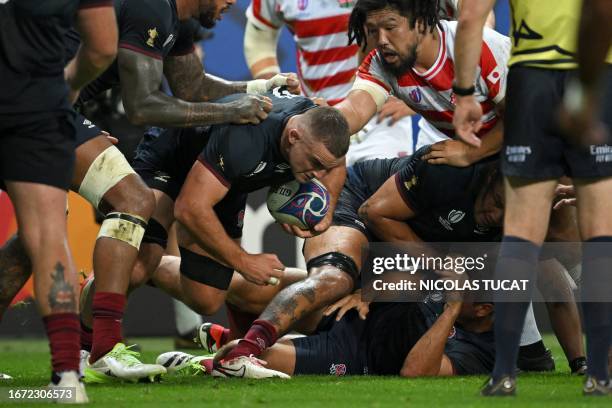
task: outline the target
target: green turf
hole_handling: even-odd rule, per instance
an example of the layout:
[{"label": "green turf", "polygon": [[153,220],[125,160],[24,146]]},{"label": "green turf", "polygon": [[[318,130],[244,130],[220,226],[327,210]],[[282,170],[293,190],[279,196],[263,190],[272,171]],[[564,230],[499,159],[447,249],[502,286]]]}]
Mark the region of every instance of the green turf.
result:
[{"label": "green turf", "polygon": [[[400,378],[360,377],[305,376],[286,381],[276,380],[228,380],[199,377],[166,377],[160,384],[130,384],[90,385],[86,388],[93,405],[103,407],[175,407],[200,406],[220,407],[280,406],[381,407],[385,406],[420,407],[490,407],[528,407],[612,407],[612,398],[585,398],[581,396],[581,384],[583,379],[570,376],[567,363],[556,340],[548,336],[545,340],[556,357],[557,373],[537,375],[522,375],[519,380],[519,394],[516,398],[494,399],[477,397],[477,391],[486,378],[478,377],[428,379],[409,380]],[[49,356],[46,342],[39,340],[2,340],[0,344],[0,372],[10,373],[15,380],[0,383],[1,388],[6,394],[6,388],[40,387],[49,381]],[[171,350],[172,344],[169,339],[135,339],[143,348],[143,361],[152,362],[159,353]]]}]

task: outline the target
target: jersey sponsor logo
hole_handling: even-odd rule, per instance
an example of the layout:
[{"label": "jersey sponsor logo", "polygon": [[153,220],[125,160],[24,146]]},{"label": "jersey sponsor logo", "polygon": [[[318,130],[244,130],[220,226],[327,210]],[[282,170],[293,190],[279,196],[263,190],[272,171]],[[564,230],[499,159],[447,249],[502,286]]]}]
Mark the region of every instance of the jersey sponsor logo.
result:
[{"label": "jersey sponsor logo", "polygon": [[333,362],[330,368],[330,373],[331,375],[342,376],[346,375],[347,369],[345,364],[333,364]]},{"label": "jersey sponsor logo", "polygon": [[516,145],[506,146],[505,154],[508,162],[513,162],[517,163],[520,162],[525,162],[528,155],[532,154],[532,150],[530,146]]},{"label": "jersey sponsor logo", "polygon": [[476,234],[482,235],[486,234],[490,232],[490,228],[486,226],[478,225],[476,225],[473,231]]},{"label": "jersey sponsor logo", "polygon": [[420,90],[421,89],[416,88],[409,92],[409,96],[412,101],[417,104],[421,102],[422,98],[422,94]]},{"label": "jersey sponsor logo", "polygon": [[86,119],[84,119],[82,124],[85,126],[89,129],[93,128],[96,126],[90,120]]},{"label": "jersey sponsor logo", "polygon": [[253,171],[245,176],[246,177],[251,177],[258,173],[259,173],[264,170],[267,165],[267,162],[260,161],[259,163]]},{"label": "jersey sponsor logo", "polygon": [[285,163],[281,163],[277,165],[276,164],[274,171],[274,172],[279,173],[283,173],[290,169],[291,167],[289,164]]},{"label": "jersey sponsor logo", "polygon": [[297,4],[298,8],[300,11],[304,11],[308,6],[308,0],[298,0]]},{"label": "jersey sponsor logo", "polygon": [[170,34],[167,38],[163,44],[163,47],[165,47],[173,40],[174,36],[173,34]]},{"label": "jersey sponsor logo", "polygon": [[157,172],[155,177],[153,179],[167,184],[170,179],[172,177],[166,174],[167,173]]},{"label": "jersey sponsor logo", "polygon": [[590,145],[590,153],[595,159],[595,163],[603,163],[612,162],[612,146],[606,145]]},{"label": "jersey sponsor logo", "polygon": [[155,40],[158,36],[159,35],[156,28],[155,27],[153,28],[148,30],[148,39],[146,42],[146,44],[150,47],[154,47],[155,43]]},{"label": "jersey sponsor logo", "polygon": [[441,216],[439,216],[439,221],[442,225],[445,228],[450,231],[454,231],[453,230],[452,224],[455,224],[461,221],[465,216],[465,212],[457,210],[451,210],[448,215],[446,219]]},{"label": "jersey sponsor logo", "polygon": [[417,176],[413,176],[410,180],[404,182],[404,186],[406,189],[408,191],[417,184]]},{"label": "jersey sponsor logo", "polygon": [[223,155],[219,155],[218,162],[219,167],[224,171],[225,171],[224,162],[224,160]]}]

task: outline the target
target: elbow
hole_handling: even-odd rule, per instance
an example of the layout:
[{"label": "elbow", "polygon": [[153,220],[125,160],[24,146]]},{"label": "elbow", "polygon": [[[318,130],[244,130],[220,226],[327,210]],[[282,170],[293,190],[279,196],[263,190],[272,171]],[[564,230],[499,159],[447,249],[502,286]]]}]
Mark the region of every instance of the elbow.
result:
[{"label": "elbow", "polygon": [[104,43],[96,46],[95,49],[89,49],[88,56],[90,63],[100,71],[104,71],[108,66],[110,66],[115,59],[117,55],[117,43]]},{"label": "elbow", "polygon": [[189,225],[193,217],[191,209],[184,199],[179,196],[176,201],[174,207],[174,218],[182,224],[185,225]]},{"label": "elbow", "polygon": [[414,378],[421,377],[423,374],[417,370],[410,366],[404,366],[400,371],[400,375],[401,377],[410,378]]},{"label": "elbow", "polygon": [[124,101],[124,108],[128,119],[130,123],[137,126],[142,126],[153,125],[155,124],[149,122],[146,116],[145,111],[138,103]]}]

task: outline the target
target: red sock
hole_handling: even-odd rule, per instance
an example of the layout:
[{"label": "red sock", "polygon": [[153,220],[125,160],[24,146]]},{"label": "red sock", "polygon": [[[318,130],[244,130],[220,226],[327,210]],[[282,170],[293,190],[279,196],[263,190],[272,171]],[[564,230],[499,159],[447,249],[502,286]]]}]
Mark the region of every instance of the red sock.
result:
[{"label": "red sock", "polygon": [[220,348],[228,342],[230,330],[218,324],[212,324],[210,328],[210,333],[218,349]]},{"label": "red sock", "polygon": [[93,314],[93,341],[91,353],[89,361],[94,362],[107,353],[118,343],[122,341],[121,330],[121,322],[123,317],[126,300],[126,295],[107,292],[98,292],[94,294],[92,310]]},{"label": "red sock", "polygon": [[91,352],[93,339],[93,333],[92,329],[88,327],[81,321],[80,324],[81,331],[80,332],[81,349],[86,351]]},{"label": "red sock", "polygon": [[257,319],[253,324],[243,339],[241,339],[236,347],[232,349],[224,359],[225,360],[230,360],[237,357],[253,355],[258,356],[268,347],[269,347],[275,343],[278,337],[276,329],[267,321]]},{"label": "red sock", "polygon": [[229,336],[227,340],[228,341],[236,339],[243,338],[246,334],[249,329],[258,316],[250,313],[244,312],[240,310],[230,303],[226,302],[226,310],[228,318],[229,326]]},{"label": "red sock", "polygon": [[57,373],[65,371],[79,371],[79,344],[80,336],[79,319],[77,313],[58,313],[43,317],[43,321],[50,345],[52,365],[52,370]]}]

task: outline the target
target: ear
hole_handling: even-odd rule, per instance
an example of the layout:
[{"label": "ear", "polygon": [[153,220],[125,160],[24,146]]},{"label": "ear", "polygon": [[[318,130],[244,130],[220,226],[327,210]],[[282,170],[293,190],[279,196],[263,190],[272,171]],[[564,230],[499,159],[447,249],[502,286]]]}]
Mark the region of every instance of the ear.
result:
[{"label": "ear", "polygon": [[302,136],[298,128],[293,128],[289,130],[288,139],[289,143],[292,145],[301,140]]},{"label": "ear", "polygon": [[477,317],[485,317],[491,314],[493,311],[494,306],[490,303],[479,303],[481,304],[474,305],[475,312]]}]

